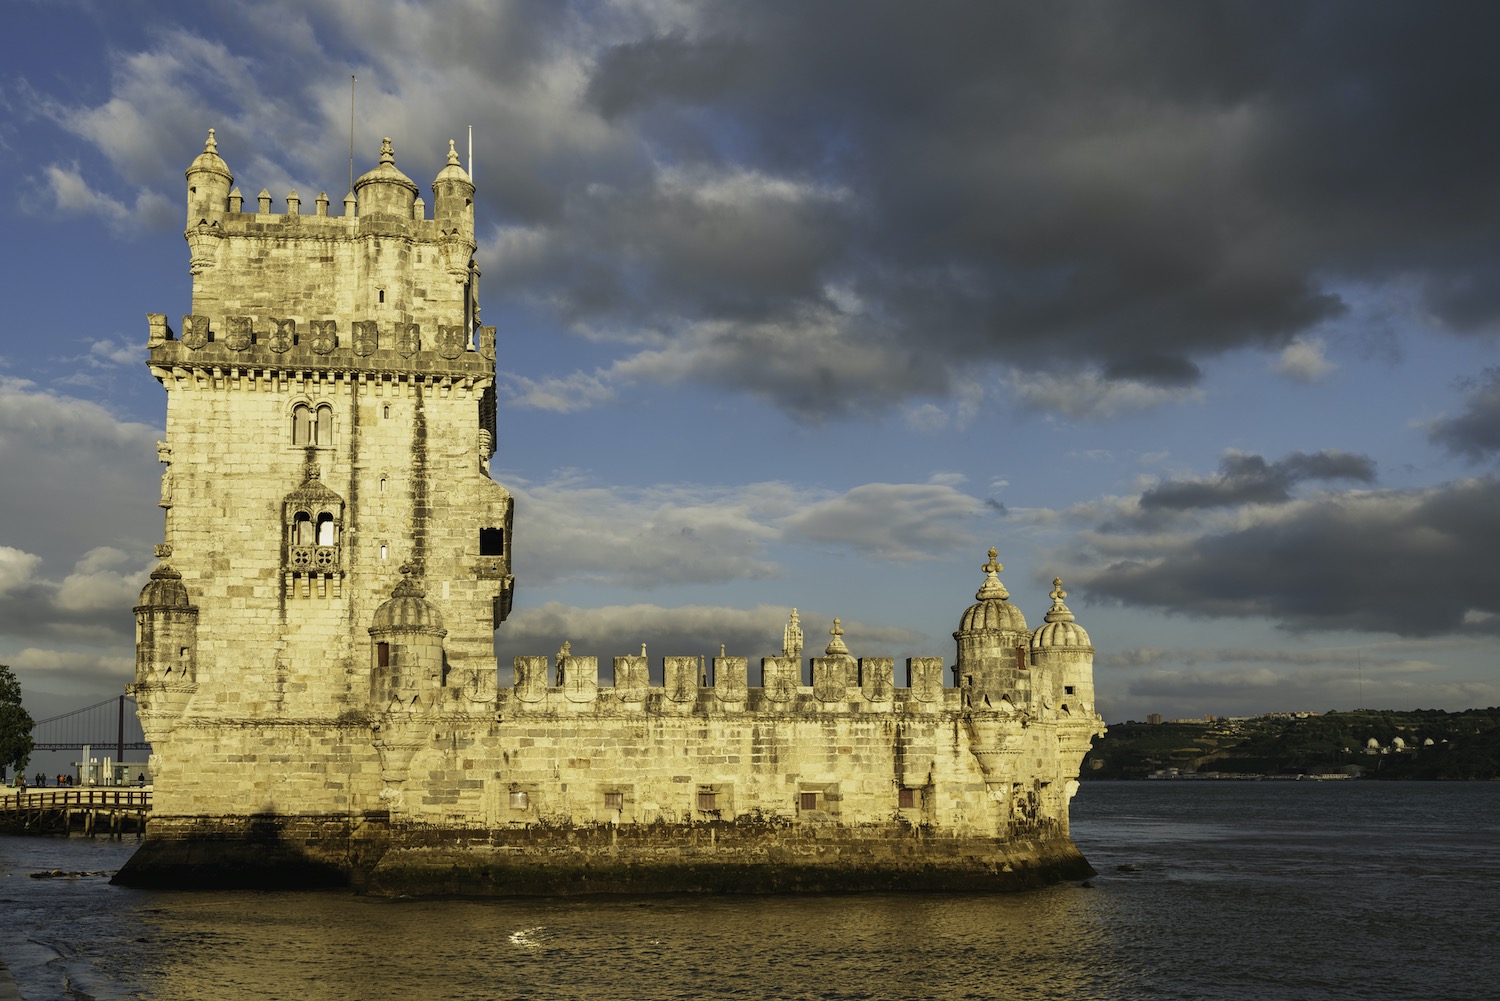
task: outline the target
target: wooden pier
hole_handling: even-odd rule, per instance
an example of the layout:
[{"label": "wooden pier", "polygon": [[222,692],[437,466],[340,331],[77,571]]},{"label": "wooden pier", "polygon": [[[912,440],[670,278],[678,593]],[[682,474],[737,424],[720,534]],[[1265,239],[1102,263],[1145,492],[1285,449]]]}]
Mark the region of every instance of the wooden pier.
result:
[{"label": "wooden pier", "polygon": [[138,838],[143,835],[152,802],[152,790],[148,787],[79,787],[75,788],[0,789],[0,833],[69,836],[76,832],[92,838],[101,834],[118,840],[129,832]]}]

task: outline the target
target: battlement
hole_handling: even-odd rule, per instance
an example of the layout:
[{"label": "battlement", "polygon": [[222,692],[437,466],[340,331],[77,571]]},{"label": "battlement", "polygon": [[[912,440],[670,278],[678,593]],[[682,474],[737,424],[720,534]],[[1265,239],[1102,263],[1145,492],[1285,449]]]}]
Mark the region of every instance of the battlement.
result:
[{"label": "battlement", "polygon": [[709,662],[698,656],[661,657],[661,683],[651,683],[647,658],[639,654],[613,657],[611,684],[601,686],[597,656],[559,656],[554,672],[549,656],[519,656],[514,659],[514,686],[499,693],[499,710],[530,714],[557,714],[641,712],[649,714],[776,713],[781,714],[931,712],[964,707],[965,692],[943,687],[944,663],[941,657],[908,658],[905,664],[904,687],[895,686],[894,658],[820,657],[809,660],[811,685],[803,684],[802,666],[797,657],[762,657],[756,679],[750,678],[748,657],[720,656]]},{"label": "battlement", "polygon": [[271,371],[315,371],[426,374],[487,382],[493,379],[496,331],[492,325],[471,330],[460,324],[439,324],[435,328],[421,323],[371,319],[344,322],[332,317],[309,318],[306,314],[275,316],[230,316],[184,315],[180,338],[164,314],[148,314],[148,363],[155,369],[249,369]]},{"label": "battlement", "polygon": [[[211,132],[205,148],[186,171],[188,195],[185,237],[190,249],[194,317],[292,316],[309,318],[362,316],[388,323],[425,325],[434,331],[443,326],[479,327],[473,204],[474,189],[450,142],[447,162],[432,181],[433,211],[430,219],[416,184],[396,167],[389,139],[383,143],[379,165],[359,178],[343,201],[343,215],[330,215],[326,191],[315,198],[313,215],[303,215],[301,198],[294,190],[285,197],[285,213],[273,213],[271,192],[263,188],[249,211]],[[191,324],[184,322],[184,341],[189,340]]]}]

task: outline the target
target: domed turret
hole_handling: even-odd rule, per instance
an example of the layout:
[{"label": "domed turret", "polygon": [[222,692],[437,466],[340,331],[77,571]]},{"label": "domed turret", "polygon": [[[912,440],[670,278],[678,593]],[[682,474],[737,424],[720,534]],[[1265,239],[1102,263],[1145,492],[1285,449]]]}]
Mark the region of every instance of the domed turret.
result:
[{"label": "domed turret", "polygon": [[1009,594],[997,576],[1004,566],[997,561],[998,551],[992,547],[988,552],[989,561],[980,568],[988,575],[976,595],[977,602],[964,612],[959,630],[952,635],[957,642],[956,684],[967,691],[971,704],[995,706],[1002,698],[1021,706],[1030,690],[1025,648],[1028,637],[1024,615],[1009,600]]},{"label": "domed turret", "polygon": [[383,138],[379,165],[355,181],[354,186],[360,218],[381,215],[406,220],[413,219],[413,208],[419,193],[419,187],[395,166],[391,139]]},{"label": "domed turret", "polygon": [[1088,634],[1076,621],[1073,614],[1063,601],[1067,594],[1060,578],[1053,578],[1054,589],[1049,593],[1054,603],[1044,617],[1044,624],[1035,631],[1031,642],[1032,650],[1056,647],[1086,648],[1091,646]]},{"label": "domed turret", "polygon": [[163,563],[151,572],[148,582],[141,592],[138,608],[157,609],[191,609],[192,605],[186,588],[182,583],[181,574],[167,564]]},{"label": "domed turret", "polygon": [[1030,641],[1034,691],[1038,692],[1049,707],[1055,707],[1060,714],[1092,721],[1094,709],[1094,689],[1092,671],[1093,648],[1087,633],[1064,602],[1067,595],[1060,578],[1054,578],[1050,595],[1054,602]]},{"label": "domed turret", "polygon": [[473,200],[475,188],[469,175],[461,166],[454,142],[450,140],[446,164],[437,175],[432,185],[434,196],[434,218],[446,234],[457,228],[462,236],[473,236]]},{"label": "domed turret", "polygon": [[446,682],[446,657],[442,640],[447,634],[440,611],[425,599],[426,592],[417,579],[420,567],[409,563],[402,566],[403,579],[393,588],[392,597],[377,608],[368,629],[372,642],[371,698],[377,706],[410,709],[433,700],[435,693]]},{"label": "domed turret", "polygon": [[201,223],[212,223],[221,219],[227,208],[229,194],[233,183],[233,176],[224,160],[218,155],[215,131],[210,128],[203,151],[193,161],[184,173],[188,184],[188,204],[186,224],[189,230]]},{"label": "domed turret", "polygon": [[137,630],[135,694],[142,710],[163,711],[179,709],[191,694],[191,686],[196,680],[196,633],[199,611],[193,604],[179,572],[163,562],[152,573],[140,596],[140,603],[134,608]]},{"label": "domed turret", "polygon": [[371,634],[379,633],[408,632],[442,636],[446,635],[440,611],[425,599],[425,591],[411,574],[409,569],[403,568],[404,577],[392,591],[392,597],[378,607],[372,617]]}]

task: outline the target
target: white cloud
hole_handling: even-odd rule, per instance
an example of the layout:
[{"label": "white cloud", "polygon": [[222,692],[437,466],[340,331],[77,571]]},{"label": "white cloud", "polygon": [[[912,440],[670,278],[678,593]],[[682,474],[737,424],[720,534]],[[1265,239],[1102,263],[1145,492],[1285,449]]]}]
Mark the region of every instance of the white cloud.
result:
[{"label": "white cloud", "polygon": [[975,545],[974,539],[964,526],[985,509],[983,502],[944,483],[924,484],[868,484],[808,506],[781,520],[788,532],[814,542],[844,545],[878,558],[902,562],[935,558]]},{"label": "white cloud", "polygon": [[124,233],[140,228],[155,228],[165,224],[177,215],[177,207],[160,194],[144,189],[137,191],[133,201],[125,202],[91,185],[79,171],[77,165],[64,166],[53,164],[43,168],[42,186],[54,209],[64,214],[95,215],[104,219],[115,232]]},{"label": "white cloud", "polygon": [[1275,371],[1296,381],[1307,383],[1320,382],[1335,370],[1335,366],[1326,359],[1324,343],[1316,338],[1293,341],[1281,351],[1273,367]]},{"label": "white cloud", "polygon": [[1108,379],[1095,370],[1067,372],[1023,372],[1013,368],[1007,378],[1009,389],[1021,406],[1076,419],[1101,419],[1157,409],[1164,406],[1203,402],[1204,392],[1196,387],[1163,386],[1127,379]]},{"label": "white cloud", "polygon": [[42,562],[41,557],[12,547],[0,545],[0,596],[7,594],[28,586],[33,582],[35,574]]}]

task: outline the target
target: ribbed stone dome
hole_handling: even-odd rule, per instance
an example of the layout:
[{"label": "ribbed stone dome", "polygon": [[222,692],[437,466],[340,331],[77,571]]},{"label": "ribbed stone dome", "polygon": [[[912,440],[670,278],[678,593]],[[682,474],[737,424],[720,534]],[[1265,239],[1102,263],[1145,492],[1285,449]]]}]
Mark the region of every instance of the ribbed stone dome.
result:
[{"label": "ribbed stone dome", "polygon": [[404,579],[393,588],[392,597],[377,608],[372,618],[371,633],[384,632],[419,632],[437,635],[446,635],[441,615],[437,608],[425,600],[425,591],[412,575],[412,571],[407,567],[403,567]]},{"label": "ribbed stone dome", "polygon": [[217,145],[214,130],[210,128],[204,150],[194,159],[187,172],[208,171],[221,174],[232,181],[232,175],[225,162],[217,153]]},{"label": "ribbed stone dome", "polygon": [[445,166],[440,171],[433,182],[435,186],[440,183],[450,181],[457,181],[472,184],[472,180],[461,164],[456,150],[454,141],[450,140],[450,145]]},{"label": "ribbed stone dome", "polygon": [[987,572],[986,580],[976,594],[977,603],[967,609],[962,618],[959,633],[986,630],[1007,630],[1024,633],[1028,630],[1023,613],[1008,601],[1009,595],[997,575],[1004,567],[997,562],[998,551],[992,547],[988,553],[990,561],[981,568]]},{"label": "ribbed stone dome", "polygon": [[390,139],[386,137],[383,141],[379,165],[361,176],[354,184],[354,190],[357,195],[361,194],[362,190],[371,185],[385,186],[393,185],[408,191],[412,200],[420,194],[418,186],[398,168],[394,165],[394,156]]},{"label": "ribbed stone dome", "polygon": [[1073,615],[1063,601],[1066,595],[1060,578],[1053,578],[1054,587],[1050,595],[1053,599],[1053,605],[1044,617],[1044,624],[1037,629],[1031,640],[1032,649],[1055,647],[1090,647],[1091,643],[1087,632],[1077,624]]},{"label": "ribbed stone dome", "polygon": [[183,584],[181,574],[163,562],[150,575],[150,579],[141,592],[139,608],[193,608],[187,590]]}]

